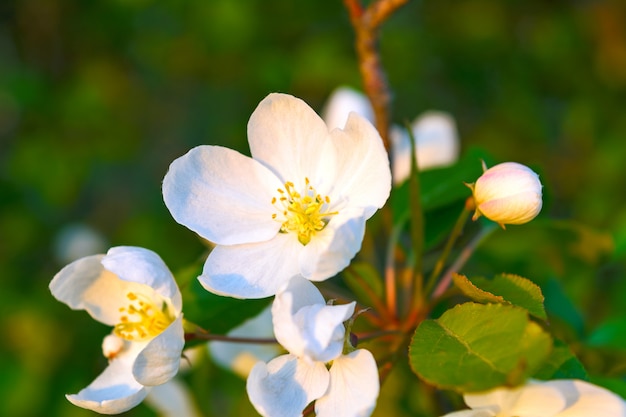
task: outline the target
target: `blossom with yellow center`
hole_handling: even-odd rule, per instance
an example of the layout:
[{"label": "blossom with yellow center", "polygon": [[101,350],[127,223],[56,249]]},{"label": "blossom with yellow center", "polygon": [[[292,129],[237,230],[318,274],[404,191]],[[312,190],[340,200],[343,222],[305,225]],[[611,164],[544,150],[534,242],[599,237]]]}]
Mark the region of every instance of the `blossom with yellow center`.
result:
[{"label": "blossom with yellow center", "polygon": [[104,338],[102,345],[103,353],[109,360],[109,365],[91,384],[76,394],[67,395],[68,400],[78,406],[104,414],[115,414],[123,412],[139,404],[146,396],[150,387],[160,385],[168,381],[177,373],[184,344],[184,334],[182,322],[182,296],[171,273],[158,255],[146,249],[135,247],[113,247],[104,255],[87,256],[72,262],[55,275],[49,286],[53,296],[73,309],[85,310],[96,320],[113,327],[112,333]]},{"label": "blossom with yellow center", "polygon": [[114,333],[121,338],[132,341],[143,341],[155,337],[168,327],[174,320],[165,301],[161,301],[161,307],[158,307],[153,301],[143,294],[138,294],[134,292],[128,292],[126,296],[130,302],[127,307],[120,307],[119,311],[124,314],[120,318],[120,322],[114,326]]},{"label": "blossom with yellow center", "polygon": [[282,224],[279,232],[286,233],[292,232],[296,234],[299,242],[303,245],[307,245],[310,241],[312,236],[323,230],[329,221],[330,217],[339,213],[326,211],[326,209],[330,204],[330,200],[329,196],[323,197],[311,186],[308,178],[305,178],[305,189],[302,194],[296,191],[293,182],[286,182],[284,190],[280,188],[277,191],[281,196],[272,198],[272,205],[279,203],[283,206],[278,208],[281,216],[280,218],[277,213],[271,214],[273,219],[281,219]]},{"label": "blossom with yellow center", "polygon": [[284,94],[270,94],[258,106],[248,121],[248,138],[252,159],[225,147],[206,145],[194,148],[171,164],[163,182],[164,201],[174,219],[216,245],[207,259],[199,280],[206,289],[215,293],[240,298],[261,298],[273,295],[294,276],[300,274],[309,280],[320,281],[332,277],[348,265],[360,248],[366,222],[387,200],[391,186],[391,174],[387,155],[378,131],[365,119],[353,112],[343,128],[330,130],[318,115],[300,99]]}]

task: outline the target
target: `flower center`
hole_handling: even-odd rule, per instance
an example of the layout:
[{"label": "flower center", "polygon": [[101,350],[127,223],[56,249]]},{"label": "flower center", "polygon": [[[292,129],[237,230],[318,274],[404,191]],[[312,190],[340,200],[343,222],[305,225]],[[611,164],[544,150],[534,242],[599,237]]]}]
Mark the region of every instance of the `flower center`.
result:
[{"label": "flower center", "polygon": [[130,292],[126,295],[130,302],[127,307],[122,307],[118,310],[123,313],[120,319],[120,323],[116,324],[113,331],[115,335],[127,340],[136,341],[142,341],[154,337],[159,334],[164,330],[174,321],[174,317],[170,313],[167,304],[163,301],[159,309],[148,296],[138,293]]},{"label": "flower center", "polygon": [[272,204],[279,210],[280,214],[283,218],[279,220],[277,212],[273,214],[272,218],[282,221],[280,233],[294,232],[297,234],[298,240],[302,245],[307,245],[314,234],[324,229],[330,220],[330,216],[337,214],[339,212],[331,212],[327,211],[330,204],[330,198],[327,196],[323,197],[311,186],[308,178],[305,178],[305,190],[302,194],[296,191],[293,182],[285,182],[285,189],[278,189],[279,197],[272,198]]}]

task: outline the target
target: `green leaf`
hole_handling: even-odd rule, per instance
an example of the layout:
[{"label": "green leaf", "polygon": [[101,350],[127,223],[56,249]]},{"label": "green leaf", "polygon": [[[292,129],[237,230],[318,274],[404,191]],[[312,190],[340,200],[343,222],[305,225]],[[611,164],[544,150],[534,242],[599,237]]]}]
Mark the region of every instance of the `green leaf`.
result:
[{"label": "green leaf", "polygon": [[543,380],[558,379],[575,379],[588,380],[588,375],[583,365],[573,353],[567,344],[557,339],[554,342],[554,347],[550,355],[538,371],[532,377]]},{"label": "green leaf", "polygon": [[604,322],[595,329],[590,335],[587,340],[587,344],[593,347],[614,348],[612,349],[626,350],[626,317],[621,317],[617,318],[613,318]]},{"label": "green leaf", "polygon": [[487,304],[465,303],[447,311],[439,319],[423,321],[417,329],[410,345],[410,364],[415,373],[427,382],[440,388],[468,392],[480,391],[503,385],[516,385],[534,373],[549,354],[552,346],[552,339],[540,326],[529,320],[527,311],[518,307],[502,304]]},{"label": "green leaf", "polygon": [[[424,171],[419,173],[419,178],[421,201],[422,208],[425,212],[445,206],[457,201],[463,201],[472,193],[463,183],[475,181],[482,173],[481,159],[489,163],[492,159],[484,150],[476,148],[469,148],[458,162],[452,166]],[[410,209],[410,181],[406,181],[392,190],[391,203],[395,219],[403,218]]]},{"label": "green leaf", "polygon": [[506,303],[506,301],[503,297],[493,294],[478,287],[469,279],[466,276],[456,273],[453,276],[453,281],[456,286],[462,291],[464,295],[479,303]]},{"label": "green leaf", "polygon": [[513,274],[503,274],[497,275],[492,279],[488,279],[481,277],[477,277],[470,279],[458,274],[453,278],[456,286],[467,296],[473,300],[482,303],[502,303],[515,305],[524,308],[532,315],[543,320],[547,320],[547,317],[543,303],[544,297],[539,286],[527,279]]}]

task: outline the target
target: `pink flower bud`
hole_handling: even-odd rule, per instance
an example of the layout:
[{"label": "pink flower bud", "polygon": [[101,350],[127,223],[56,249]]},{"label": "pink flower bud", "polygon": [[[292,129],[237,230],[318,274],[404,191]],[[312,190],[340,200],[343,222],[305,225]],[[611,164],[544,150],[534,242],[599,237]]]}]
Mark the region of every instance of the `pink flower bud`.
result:
[{"label": "pink flower bud", "polygon": [[536,217],[542,208],[542,185],[537,174],[529,168],[521,164],[513,162],[506,162],[485,170],[475,183],[466,185],[472,190],[475,207],[474,220],[482,215],[504,227],[505,224],[524,224]]}]

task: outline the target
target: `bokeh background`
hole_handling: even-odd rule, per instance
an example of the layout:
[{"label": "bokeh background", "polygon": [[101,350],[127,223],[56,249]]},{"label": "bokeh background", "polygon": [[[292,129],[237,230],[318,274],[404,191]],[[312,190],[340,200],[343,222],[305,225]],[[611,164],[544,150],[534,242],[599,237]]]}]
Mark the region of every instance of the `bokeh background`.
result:
[{"label": "bokeh background", "polygon": [[[68,236],[83,236],[80,248],[100,252],[114,245],[139,245],[157,251],[174,271],[184,267],[202,255],[204,247],[192,233],[172,220],[161,199],[160,184],[170,162],[197,144],[221,144],[247,152],[246,121],[258,102],[268,93],[278,91],[301,97],[319,111],[334,88],[344,85],[361,88],[350,23],[341,1],[244,0],[1,0],[0,13],[0,416],[89,416],[94,414],[70,405],[62,395],[82,389],[105,365],[98,341],[108,331],[81,312],[73,312],[52,298],[47,287],[53,275],[75,255],[68,250]],[[623,279],[626,232],[626,6],[622,1],[412,0],[383,25],[380,49],[393,94],[393,121],[402,122],[430,109],[445,110],[456,117],[463,150],[481,146],[498,162],[514,160],[531,166],[540,173],[545,189],[545,207],[540,217],[579,221],[587,226],[588,239],[601,239],[602,254],[586,252],[584,238],[570,255],[577,271],[604,277],[614,291],[580,302],[605,308],[601,319],[626,317]],[[205,416],[253,415],[243,392],[244,381],[204,361],[189,378],[198,395],[197,401]],[[378,415],[422,415],[418,403],[426,391],[409,391],[417,385],[402,373],[390,380]],[[482,260],[514,259],[520,245],[507,248],[505,240],[497,243],[499,258],[484,254]],[[522,259],[508,271],[523,273],[538,267],[546,258]],[[143,404],[126,415],[155,416],[155,412]],[[514,230],[518,244],[526,238],[520,227]],[[613,300],[610,312],[602,295]],[[590,324],[581,316],[581,332]]]}]

